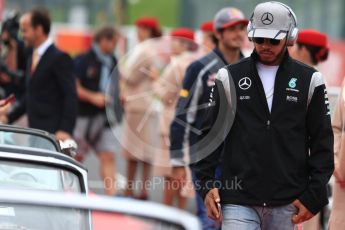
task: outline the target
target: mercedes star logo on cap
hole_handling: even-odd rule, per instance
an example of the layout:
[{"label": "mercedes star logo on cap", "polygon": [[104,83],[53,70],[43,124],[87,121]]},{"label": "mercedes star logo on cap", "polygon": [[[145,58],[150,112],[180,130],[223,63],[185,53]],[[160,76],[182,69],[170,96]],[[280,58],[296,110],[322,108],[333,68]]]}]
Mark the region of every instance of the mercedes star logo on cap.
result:
[{"label": "mercedes star logo on cap", "polygon": [[247,77],[245,77],[241,79],[240,80],[238,84],[240,88],[240,89],[245,90],[249,89],[251,85],[251,79]]},{"label": "mercedes star logo on cap", "polygon": [[273,21],[274,19],[272,14],[267,12],[263,14],[261,18],[262,23],[265,25],[270,25]]}]

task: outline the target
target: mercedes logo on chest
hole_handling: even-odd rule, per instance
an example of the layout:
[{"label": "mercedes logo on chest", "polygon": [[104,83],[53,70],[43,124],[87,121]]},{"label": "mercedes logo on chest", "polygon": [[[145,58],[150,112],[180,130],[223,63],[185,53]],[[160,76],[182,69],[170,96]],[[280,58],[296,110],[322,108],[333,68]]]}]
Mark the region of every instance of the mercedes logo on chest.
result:
[{"label": "mercedes logo on chest", "polygon": [[267,12],[263,14],[261,18],[261,20],[264,25],[268,25],[272,24],[274,19],[272,14],[268,12]]},{"label": "mercedes logo on chest", "polygon": [[241,79],[240,80],[238,83],[240,89],[245,90],[249,89],[250,88],[252,83],[250,78],[246,77],[245,77]]}]

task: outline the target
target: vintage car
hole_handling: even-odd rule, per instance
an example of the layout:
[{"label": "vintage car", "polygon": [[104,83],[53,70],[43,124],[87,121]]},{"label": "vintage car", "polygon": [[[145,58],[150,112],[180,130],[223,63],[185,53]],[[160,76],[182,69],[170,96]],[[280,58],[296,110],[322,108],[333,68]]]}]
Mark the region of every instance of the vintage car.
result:
[{"label": "vintage car", "polygon": [[[115,198],[96,196],[87,196],[75,193],[68,194],[64,193],[54,193],[45,191],[0,189],[0,229],[5,230],[15,229],[32,230],[79,230],[100,229],[104,230],[117,229],[140,230],[158,230],[162,229],[177,230],[197,230],[201,229],[200,223],[196,217],[184,211],[165,206],[161,204],[135,200],[126,198]],[[90,222],[90,213],[93,213],[93,218]]]},{"label": "vintage car", "polygon": [[3,189],[7,188],[52,191],[58,192],[81,193],[85,194],[88,192],[87,171],[83,166],[65,153],[63,152],[70,152],[68,148],[62,149],[61,147],[62,143],[57,142],[53,136],[46,132],[39,130],[0,125],[0,188]]},{"label": "vintage car", "polygon": [[0,229],[8,230],[12,229],[43,230],[91,230],[126,229],[130,230],[169,229],[201,229],[197,218],[189,213],[159,204],[118,197],[103,197],[92,193],[88,190],[87,171],[83,166],[72,158],[76,149],[73,141],[57,142],[52,134],[39,130],[0,125]]}]

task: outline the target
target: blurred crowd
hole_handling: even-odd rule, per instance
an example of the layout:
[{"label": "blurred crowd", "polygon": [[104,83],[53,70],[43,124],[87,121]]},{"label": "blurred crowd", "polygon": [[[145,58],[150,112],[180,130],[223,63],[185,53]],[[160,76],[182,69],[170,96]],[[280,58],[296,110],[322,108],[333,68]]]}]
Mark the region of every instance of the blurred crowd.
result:
[{"label": "blurred crowd", "polygon": [[[0,121],[5,124],[14,124],[25,114],[28,127],[47,131],[55,135],[57,140],[75,139],[78,144],[78,153],[75,159],[83,163],[87,153],[94,151],[100,163],[100,175],[104,182],[104,188],[107,195],[120,195],[145,200],[151,199],[145,185],[135,189],[134,182],[138,180],[144,184],[155,176],[164,178],[163,203],[185,209],[188,198],[196,199],[197,214],[203,224],[204,229],[219,229],[219,223],[209,218],[202,199],[193,186],[197,181],[193,164],[190,160],[190,155],[196,151],[195,146],[203,129],[202,122],[218,70],[224,66],[238,62],[245,57],[243,50],[247,37],[247,27],[249,20],[239,9],[230,7],[222,9],[212,18],[200,25],[200,41],[197,42],[197,32],[191,28],[174,28],[164,35],[159,20],[150,16],[138,18],[135,24],[137,35],[137,43],[131,51],[123,57],[115,57],[115,51],[119,38],[127,36],[111,26],[104,26],[95,31],[92,45],[88,51],[73,58],[56,47],[50,35],[51,27],[51,20],[48,12],[43,9],[34,9],[6,20],[2,25],[1,33],[0,82]],[[317,68],[318,63],[326,60],[329,54],[328,35],[313,29],[300,30],[295,46],[289,48],[290,55],[302,63]],[[333,222],[339,224],[339,216],[345,208],[343,204],[345,191],[344,172],[336,171],[333,189],[337,191],[333,204]],[[120,152],[127,163],[127,184],[124,191],[118,191],[116,183],[115,155]],[[343,128],[342,117],[343,103],[343,93],[341,93],[334,120],[334,129],[341,135]],[[320,229],[324,222],[326,210],[320,213],[304,225],[304,229]],[[343,149],[337,151],[336,165],[345,164]],[[161,45],[163,39],[168,39],[168,54],[162,54]]]}]

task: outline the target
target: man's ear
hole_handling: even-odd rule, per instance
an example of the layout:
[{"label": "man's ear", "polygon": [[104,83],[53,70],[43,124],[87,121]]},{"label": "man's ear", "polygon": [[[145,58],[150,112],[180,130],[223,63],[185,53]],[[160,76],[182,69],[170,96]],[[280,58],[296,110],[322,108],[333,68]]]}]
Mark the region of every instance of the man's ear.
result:
[{"label": "man's ear", "polygon": [[309,51],[306,46],[302,45],[303,46],[297,46],[299,49],[304,50],[304,51],[309,53]]},{"label": "man's ear", "polygon": [[33,27],[33,28],[36,34],[39,35],[44,35],[43,27],[41,25],[37,25],[39,26]]}]

